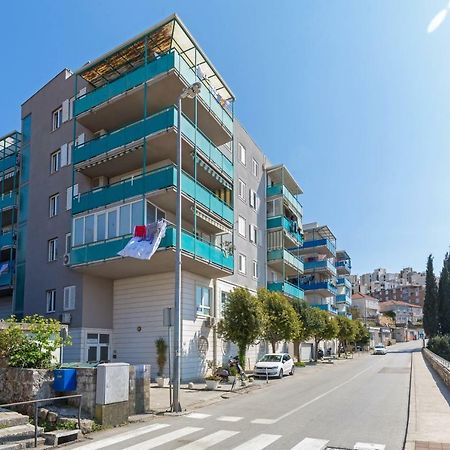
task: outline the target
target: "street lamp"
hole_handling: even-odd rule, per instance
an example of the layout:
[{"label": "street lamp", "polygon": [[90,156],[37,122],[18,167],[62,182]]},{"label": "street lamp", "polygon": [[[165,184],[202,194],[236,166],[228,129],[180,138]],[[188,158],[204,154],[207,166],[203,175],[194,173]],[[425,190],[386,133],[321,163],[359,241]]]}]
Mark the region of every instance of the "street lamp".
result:
[{"label": "street lamp", "polygon": [[181,129],[182,107],[182,99],[189,98],[193,99],[201,92],[201,82],[196,82],[184,89],[178,98],[177,103],[177,153],[176,157],[177,161],[177,183],[176,206],[176,251],[175,274],[175,296],[174,319],[174,363],[173,367],[174,373],[174,382],[173,403],[171,406],[172,412],[181,412],[180,397],[181,364],[181,333],[182,329],[181,310],[181,249],[182,205],[181,187],[182,163],[182,144]]}]

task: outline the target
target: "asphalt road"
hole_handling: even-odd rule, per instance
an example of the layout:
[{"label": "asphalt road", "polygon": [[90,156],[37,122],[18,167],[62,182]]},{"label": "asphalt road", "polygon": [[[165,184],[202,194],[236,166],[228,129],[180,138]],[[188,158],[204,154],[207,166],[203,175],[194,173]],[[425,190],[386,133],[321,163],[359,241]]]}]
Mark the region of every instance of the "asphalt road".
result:
[{"label": "asphalt road", "polygon": [[411,352],[420,349],[421,341],[394,345],[385,356],[360,356],[353,359],[298,369],[293,377],[270,381],[269,386],[196,410],[193,414],[177,417],[159,417],[145,424],[138,424],[98,434],[91,443],[74,446],[86,450],[106,449],[117,450],[125,449],[140,450],[156,448],[163,450],[175,449],[194,450],[210,448],[247,450],[274,449],[318,450],[329,447],[353,449],[357,442],[380,444],[380,449],[401,450],[406,429],[411,357]]}]

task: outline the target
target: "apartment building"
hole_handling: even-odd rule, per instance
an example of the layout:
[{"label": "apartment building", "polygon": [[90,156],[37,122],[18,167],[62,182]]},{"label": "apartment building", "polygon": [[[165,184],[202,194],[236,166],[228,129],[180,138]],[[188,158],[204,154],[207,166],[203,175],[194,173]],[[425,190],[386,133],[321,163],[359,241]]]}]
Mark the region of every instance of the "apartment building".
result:
[{"label": "apartment building", "polygon": [[[18,315],[40,314],[67,323],[74,343],[64,351],[66,361],[125,361],[133,364],[148,363],[156,366],[155,340],[169,332],[162,322],[165,309],[173,306],[174,296],[176,175],[182,169],[182,311],[183,320],[182,378],[187,380],[203,376],[208,360],[226,359],[237,350],[218,338],[214,326],[229,292],[236,286],[244,286],[254,293],[263,286],[297,299],[304,298],[298,281],[304,270],[301,258],[296,252],[302,244],[302,207],[297,198],[303,191],[284,165],[272,165],[233,114],[234,94],[180,19],[175,14],[74,72],[64,69],[21,105],[22,130],[0,138],[1,211],[2,215],[0,275],[0,314],[5,318],[12,312]],[[169,225],[157,251],[149,262],[121,257],[117,254],[129,241],[135,226],[154,222],[164,218]],[[201,82],[201,92],[194,98],[183,98],[179,128],[177,98],[193,82]],[[182,168],[177,167],[176,146],[178,132],[182,141]],[[249,351],[250,364],[266,349],[263,343]]]},{"label": "apartment building", "polygon": [[419,285],[420,286],[413,285],[408,286],[404,286],[390,289],[383,289],[379,291],[373,293],[373,296],[377,298],[382,302],[387,301],[402,301],[407,303],[412,304],[423,306],[425,297],[425,286]]},{"label": "apartment building", "polygon": [[401,301],[386,301],[384,302],[380,302],[380,312],[384,313],[391,312],[395,314],[395,321],[396,325],[407,325],[409,324],[416,325],[423,320],[423,312],[422,307]]},{"label": "apartment building", "polygon": [[337,314],[336,297],[337,293],[336,280],[337,272],[335,264],[336,252],[336,238],[328,226],[319,224],[315,222],[303,225],[304,237],[303,246],[296,251],[303,257],[304,265],[304,275],[299,278],[299,285],[304,290],[305,297],[309,304],[333,314]]},{"label": "apartment building", "polygon": [[338,250],[336,253],[336,287],[337,291],[336,296],[336,305],[338,314],[352,319],[352,315],[350,309],[352,305],[352,286],[349,278],[351,274],[351,259],[348,253],[344,250]]},{"label": "apartment building", "polygon": [[360,293],[356,293],[352,295],[352,303],[353,307],[357,309],[362,320],[366,321],[369,320],[376,320],[380,313],[380,303],[378,299],[365,294]]}]

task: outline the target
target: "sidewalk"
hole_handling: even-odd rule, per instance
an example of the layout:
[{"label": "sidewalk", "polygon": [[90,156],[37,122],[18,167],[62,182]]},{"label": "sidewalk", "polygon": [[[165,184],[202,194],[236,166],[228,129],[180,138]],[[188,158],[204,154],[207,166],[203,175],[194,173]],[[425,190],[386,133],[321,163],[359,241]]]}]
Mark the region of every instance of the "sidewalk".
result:
[{"label": "sidewalk", "polygon": [[421,353],[417,352],[412,355],[413,360],[412,365],[413,367],[411,385],[410,415],[409,419],[407,441],[405,450],[445,449],[450,449],[450,392],[438,376],[432,369],[428,367]]}]

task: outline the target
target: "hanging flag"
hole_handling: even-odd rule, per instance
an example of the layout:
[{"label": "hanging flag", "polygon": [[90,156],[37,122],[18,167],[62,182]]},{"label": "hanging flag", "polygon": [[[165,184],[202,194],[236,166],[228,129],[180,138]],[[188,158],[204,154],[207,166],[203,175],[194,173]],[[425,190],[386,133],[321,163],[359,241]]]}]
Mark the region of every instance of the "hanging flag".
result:
[{"label": "hanging flag", "polygon": [[142,226],[135,226],[134,235],[127,244],[118,254],[125,257],[130,257],[138,259],[149,260],[159,247],[161,240],[165,235],[167,224],[167,222],[163,219],[153,223]]}]

